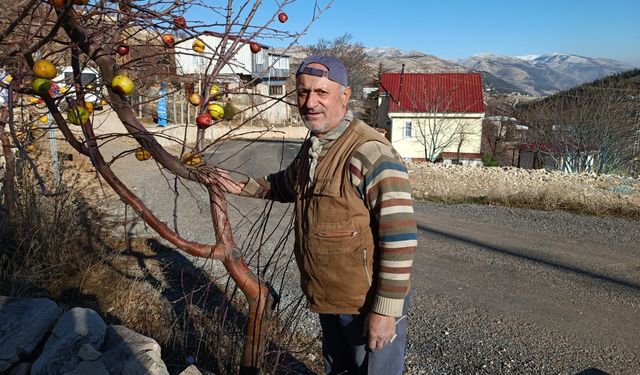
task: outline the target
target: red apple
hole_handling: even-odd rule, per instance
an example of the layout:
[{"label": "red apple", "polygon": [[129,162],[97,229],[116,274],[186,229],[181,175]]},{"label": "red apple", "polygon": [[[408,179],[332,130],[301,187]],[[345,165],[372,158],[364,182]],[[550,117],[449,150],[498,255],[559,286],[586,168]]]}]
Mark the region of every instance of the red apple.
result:
[{"label": "red apple", "polygon": [[207,128],[213,124],[213,119],[211,115],[207,112],[200,114],[196,119],[196,124],[199,128],[203,129]]},{"label": "red apple", "polygon": [[60,8],[64,7],[64,0],[49,0],[49,3],[55,7]]},{"label": "red apple", "polygon": [[187,25],[185,18],[181,16],[177,17],[174,17],[173,19],[173,23],[176,28],[184,29],[188,26]]},{"label": "red apple", "polygon": [[278,19],[281,23],[285,23],[288,19],[288,15],[284,12],[282,12],[278,14]]},{"label": "red apple", "polygon": [[125,45],[119,45],[116,49],[116,53],[121,56],[124,56],[128,54],[129,52],[129,46]]},{"label": "red apple", "polygon": [[261,46],[259,44],[255,42],[251,42],[250,44],[250,48],[251,52],[255,54],[261,51]]},{"label": "red apple", "polygon": [[163,34],[161,37],[161,38],[163,42],[166,46],[171,47],[174,45],[175,41],[173,35],[169,34]]}]

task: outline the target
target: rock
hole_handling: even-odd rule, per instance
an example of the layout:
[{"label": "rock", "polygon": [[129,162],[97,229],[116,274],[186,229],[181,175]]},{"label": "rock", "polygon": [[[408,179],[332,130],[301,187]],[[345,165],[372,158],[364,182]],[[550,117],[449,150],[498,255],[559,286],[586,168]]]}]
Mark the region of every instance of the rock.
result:
[{"label": "rock", "polygon": [[180,375],[203,375],[195,365],[191,365],[188,367],[179,374]]},{"label": "rock", "polygon": [[22,362],[11,368],[8,373],[5,374],[8,375],[29,375],[30,373],[31,367],[31,363],[26,362]]},{"label": "rock", "polygon": [[79,358],[85,361],[94,361],[98,359],[102,354],[91,345],[86,343],[80,347],[80,348],[77,354]]},{"label": "rock", "polygon": [[99,361],[83,361],[72,371],[65,374],[66,375],[110,375],[105,366],[103,362]]},{"label": "rock", "polygon": [[131,358],[124,363],[120,375],[170,375],[162,359],[159,351],[144,351],[146,352],[137,353],[135,357]]},{"label": "rock", "polygon": [[52,331],[51,335],[45,344],[42,353],[34,363],[32,369],[32,375],[40,375],[59,374],[69,372],[75,369],[80,362],[80,359],[77,354],[81,346],[86,343],[96,348],[100,347],[104,340],[106,329],[106,325],[100,316],[94,311],[90,309],[76,307],[66,312],[59,320]]},{"label": "rock", "polygon": [[0,296],[0,374],[20,361],[20,357],[30,355],[40,343],[63,312],[53,301],[43,298],[35,298],[19,299]]},{"label": "rock", "polygon": [[158,343],[154,340],[131,330],[123,326],[115,325],[110,325],[107,330],[104,344],[102,348],[103,353],[101,360],[105,365],[109,372],[113,374],[168,374],[166,367],[161,359],[161,349]]}]

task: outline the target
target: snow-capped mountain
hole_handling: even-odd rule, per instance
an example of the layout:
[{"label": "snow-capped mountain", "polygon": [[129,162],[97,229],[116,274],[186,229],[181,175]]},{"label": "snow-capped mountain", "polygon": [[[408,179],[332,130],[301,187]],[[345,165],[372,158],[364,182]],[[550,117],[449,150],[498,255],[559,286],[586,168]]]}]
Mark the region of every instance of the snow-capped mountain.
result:
[{"label": "snow-capped mountain", "polygon": [[460,61],[459,64],[473,70],[488,72],[508,82],[512,83],[529,94],[545,96],[580,84],[634,68],[633,66],[612,59],[594,58],[562,53],[549,53],[540,55],[529,55],[512,57],[488,54],[479,54]]},{"label": "snow-capped mountain", "polygon": [[[414,50],[406,51],[391,47],[365,49],[372,71],[376,72],[381,63],[385,72],[401,72],[403,63],[405,72],[422,72],[426,73],[443,72],[463,72],[474,71],[482,73],[485,88],[495,92],[507,93],[516,92],[526,93],[535,96],[546,96],[568,88],[598,79],[606,76],[635,68],[630,65],[611,59],[588,57],[563,53],[548,53],[539,55],[507,56],[486,53],[474,55],[464,60],[448,60]],[[297,46],[285,51],[291,58],[291,65],[295,67],[306,54],[302,46]]]},{"label": "snow-capped mountain", "polygon": [[372,60],[372,64],[377,68],[381,63],[384,71],[389,72],[400,72],[402,68],[402,64],[405,64],[405,72],[421,72],[425,73],[444,72],[464,72],[469,70],[453,62],[431,55],[426,54],[419,51],[405,51],[395,48],[387,47],[385,48],[366,48],[366,54]]}]

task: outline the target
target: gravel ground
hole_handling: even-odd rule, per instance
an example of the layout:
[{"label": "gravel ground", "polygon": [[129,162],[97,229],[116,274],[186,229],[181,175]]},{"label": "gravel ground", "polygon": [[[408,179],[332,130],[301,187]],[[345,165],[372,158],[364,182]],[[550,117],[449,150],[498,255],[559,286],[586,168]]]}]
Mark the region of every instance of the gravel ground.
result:
[{"label": "gravel ground", "polygon": [[[490,272],[506,272],[511,268],[531,282],[532,289],[542,284],[534,280],[542,280],[557,291],[547,293],[543,291],[527,293],[526,288],[513,289],[505,284],[519,284],[519,279],[506,277],[503,284],[496,284],[489,275],[486,282],[480,281],[481,286],[464,285],[464,278],[456,275],[429,278],[455,284],[450,289],[434,288],[442,293],[424,293],[433,288],[417,285],[412,301],[406,374],[499,374],[506,373],[529,374],[640,374],[640,355],[637,319],[640,314],[640,279],[637,272],[640,268],[640,222],[621,219],[584,216],[559,212],[547,212],[491,206],[432,204],[418,204],[417,211],[424,210],[435,216],[463,218],[473,223],[487,223],[503,227],[508,234],[512,229],[544,233],[552,237],[587,240],[616,245],[628,251],[634,262],[635,276],[630,283],[631,287],[611,285],[548,269],[541,266],[490,254],[472,246],[466,249],[447,238],[421,235],[419,251],[427,252],[429,260],[455,253],[455,260],[472,257],[474,262],[490,262]],[[481,303],[468,296],[493,286],[500,301]],[[606,318],[615,322],[617,328],[604,335],[593,327]],[[518,294],[514,297],[524,301],[525,310],[508,301],[515,290]],[[553,301],[555,292],[568,297],[569,301]],[[613,306],[609,312],[598,311],[608,304]],[[624,329],[632,330],[632,334],[624,336]],[[574,319],[571,314],[584,315]],[[549,309],[541,314],[538,309]],[[474,272],[474,268],[468,267],[468,272]],[[456,288],[470,290],[457,292]],[[531,312],[525,311],[529,304]]]},{"label": "gravel ground", "polygon": [[[460,220],[460,229],[478,227],[485,225],[504,229],[505,237],[516,237],[522,232],[530,235],[522,240],[528,242],[537,236],[580,247],[587,243],[598,244],[598,252],[611,246],[616,254],[628,251],[632,260],[597,258],[591,263],[576,262],[579,273],[569,267],[557,269],[502,254],[490,254],[481,245],[470,243],[464,244],[446,236],[421,230],[419,253],[425,263],[415,277],[410,316],[410,330],[407,349],[406,374],[602,374],[640,374],[640,333],[636,320],[628,316],[640,316],[640,262],[640,221],[493,206],[460,204],[416,203],[416,213],[423,215]],[[134,170],[126,162],[117,168],[121,176],[165,221],[178,223],[182,235],[192,240],[211,241],[209,223],[205,192],[187,184],[175,202],[171,193],[172,182],[158,175],[153,164],[142,164]],[[247,169],[246,173],[257,175],[271,165],[292,156],[297,147],[292,145],[279,146],[274,154],[273,145],[266,143],[257,145],[271,151],[256,150],[243,155],[238,148],[218,151],[216,158],[224,159],[232,155],[237,160],[227,162]],[[231,213],[239,242],[257,232],[251,225],[265,206],[263,201],[233,197],[229,200],[234,208]],[[636,202],[638,191],[637,180],[623,180],[608,185],[603,191],[612,191],[624,200]],[[300,296],[296,275],[292,271],[282,287],[283,306]],[[303,310],[299,327],[310,337],[316,337],[320,329],[315,315]],[[430,182],[441,184],[441,179],[427,173],[416,175],[422,167],[412,167],[414,183],[419,191],[427,191]],[[485,175],[472,180],[461,180],[464,175],[478,176],[477,170],[467,171],[456,170],[453,174],[461,186],[491,182]],[[272,219],[288,215],[288,206],[277,204],[272,208]],[[131,234],[152,234],[138,221],[127,228]],[[112,203],[108,209],[117,221],[122,218],[122,204]],[[320,356],[318,352],[303,359],[313,368],[320,366]],[[550,177],[537,176],[526,184],[530,190],[535,179],[543,190]],[[220,264],[208,262],[207,270],[218,276],[224,272]],[[274,248],[280,237],[276,236],[263,241],[262,249]],[[617,330],[603,336],[599,321],[608,323]],[[600,270],[606,277],[586,279],[579,272],[599,275]],[[591,191],[591,186],[581,176],[583,189],[566,191]],[[267,224],[266,234],[277,224],[275,219]],[[503,171],[519,180],[522,176],[510,170]],[[504,273],[503,279],[495,279],[495,273]],[[529,281],[534,292],[526,292]],[[497,168],[489,172],[497,175],[501,169]],[[270,155],[268,159],[254,155]],[[555,292],[547,296],[543,290]],[[179,219],[172,219],[175,211]],[[195,264],[203,263],[193,258]],[[606,280],[618,280],[618,284]]]}]

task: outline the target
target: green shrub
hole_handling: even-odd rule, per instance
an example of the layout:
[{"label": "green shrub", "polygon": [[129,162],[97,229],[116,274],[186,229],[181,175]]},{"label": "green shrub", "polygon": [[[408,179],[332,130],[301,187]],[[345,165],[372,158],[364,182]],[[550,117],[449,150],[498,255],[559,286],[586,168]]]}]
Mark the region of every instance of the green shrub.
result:
[{"label": "green shrub", "polygon": [[499,163],[496,157],[496,156],[491,153],[486,153],[482,155],[482,161],[484,166],[487,167],[494,167],[499,166]]}]

